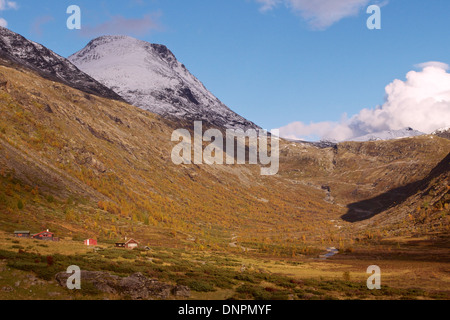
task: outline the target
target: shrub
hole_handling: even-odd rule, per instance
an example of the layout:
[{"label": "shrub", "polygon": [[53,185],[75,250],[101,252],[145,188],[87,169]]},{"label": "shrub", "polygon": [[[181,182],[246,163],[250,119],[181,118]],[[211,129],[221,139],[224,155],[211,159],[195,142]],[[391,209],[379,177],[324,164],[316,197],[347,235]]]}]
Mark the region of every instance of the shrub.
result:
[{"label": "shrub", "polygon": [[5,204],[3,205],[7,204],[7,199],[5,194],[4,193],[0,193],[0,204]]},{"label": "shrub", "polygon": [[241,298],[245,299],[250,297],[251,298],[258,300],[270,300],[273,296],[272,294],[264,290],[263,288],[255,286],[245,284],[235,290],[238,294],[238,297]]},{"label": "shrub", "polygon": [[36,268],[33,270],[31,271],[34,271],[38,277],[44,280],[49,281],[53,279],[58,272],[61,272],[65,270],[60,268],[59,269],[54,267],[55,266],[46,266],[44,267],[40,267]]},{"label": "shrub", "polygon": [[216,277],[213,281],[214,285],[219,288],[224,289],[232,289],[235,283],[234,281],[228,278],[220,276],[221,277]]},{"label": "shrub", "polygon": [[350,281],[351,279],[350,273],[351,272],[347,271],[343,273],[343,277],[344,281]]},{"label": "shrub", "polygon": [[101,294],[102,292],[90,282],[83,282],[81,286],[81,292],[84,296],[85,295],[93,296]]},{"label": "shrub", "polygon": [[214,287],[211,283],[201,280],[187,280],[184,279],[177,281],[178,284],[187,286],[192,290],[198,292],[209,292],[216,291]]},{"label": "shrub", "polygon": [[47,256],[46,258],[47,264],[48,266],[52,266],[54,263],[53,257],[51,256]]},{"label": "shrub", "polygon": [[243,281],[251,283],[259,283],[259,281],[252,276],[248,274],[239,274],[234,277],[237,280]]}]

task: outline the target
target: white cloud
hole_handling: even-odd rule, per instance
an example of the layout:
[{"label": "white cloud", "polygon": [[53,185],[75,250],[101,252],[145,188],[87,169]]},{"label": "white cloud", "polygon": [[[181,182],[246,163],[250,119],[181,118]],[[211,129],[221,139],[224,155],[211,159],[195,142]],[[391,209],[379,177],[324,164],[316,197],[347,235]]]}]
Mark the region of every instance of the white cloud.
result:
[{"label": "white cloud", "polygon": [[[0,11],[2,11],[12,9],[16,10],[18,9],[18,5],[15,1],[0,0]],[[7,27],[8,23],[5,19],[0,17],[0,26],[3,27]]]},{"label": "white cloud", "polygon": [[12,1],[7,1],[7,8],[9,9],[13,9],[17,10],[18,8],[18,4],[16,2]]},{"label": "white cloud", "polygon": [[334,122],[321,122],[315,123],[305,124],[301,122],[293,122],[279,129],[280,130],[280,134],[283,138],[297,140],[303,140],[307,141],[312,140],[316,140],[324,136],[333,130],[338,124]]},{"label": "white cloud", "polygon": [[428,67],[434,67],[442,69],[448,71],[449,69],[449,65],[445,63],[434,61],[429,61],[431,62],[427,62],[415,65],[416,68],[420,69],[424,69]]},{"label": "white cloud", "polygon": [[260,9],[263,13],[264,12],[271,10],[275,7],[280,3],[280,0],[256,0],[256,2],[261,4],[262,5]]},{"label": "white cloud", "polygon": [[357,15],[363,8],[368,6],[370,0],[255,0],[262,5],[261,11],[267,11],[272,9],[281,4],[283,4],[307,21],[314,29],[325,29],[337,22],[348,17]]},{"label": "white cloud", "polygon": [[450,125],[450,74],[446,71],[450,68],[447,64],[439,62],[428,62],[417,66],[424,69],[420,71],[410,71],[407,75],[405,81],[395,80],[386,87],[386,100],[384,104],[374,109],[364,109],[358,114],[349,119],[344,119],[339,122],[331,122],[314,123],[307,125],[300,123],[290,124],[280,129],[280,136],[291,138],[295,137],[302,138],[306,135],[315,135],[321,138],[338,140],[339,141],[346,140],[367,134],[387,130],[397,130],[410,127],[425,133],[430,133],[437,129]]},{"label": "white cloud", "polygon": [[18,9],[18,4],[16,2],[12,1],[0,0],[0,11],[11,9]]}]

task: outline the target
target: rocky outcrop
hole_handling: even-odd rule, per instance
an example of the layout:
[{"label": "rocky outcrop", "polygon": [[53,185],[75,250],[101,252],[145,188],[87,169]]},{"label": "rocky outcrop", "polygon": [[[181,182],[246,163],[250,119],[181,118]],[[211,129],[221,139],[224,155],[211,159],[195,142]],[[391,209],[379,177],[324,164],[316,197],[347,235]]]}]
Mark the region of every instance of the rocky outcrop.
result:
[{"label": "rocky outcrop", "polygon": [[113,91],[95,80],[88,75],[81,71],[68,60],[58,55],[40,44],[28,40],[22,36],[0,26],[0,64],[31,70],[48,79],[68,85],[84,92],[107,98],[118,100],[123,99]]},{"label": "rocky outcrop", "polygon": [[446,128],[442,128],[438,130],[437,130],[434,132],[432,134],[442,138],[449,139],[450,141],[450,127],[444,127]]},{"label": "rocky outcrop", "polygon": [[[103,293],[119,295],[126,297],[130,297],[135,300],[166,299],[178,297],[179,298],[186,298],[190,297],[190,288],[183,286],[175,286],[157,281],[158,280],[149,279],[141,273],[136,273],[128,277],[123,278],[118,276],[112,275],[106,272],[88,271],[81,271],[81,291],[83,288],[83,283],[90,283],[94,288]],[[66,287],[67,281],[70,276],[70,274],[63,272],[56,274],[56,280],[61,286]]]}]

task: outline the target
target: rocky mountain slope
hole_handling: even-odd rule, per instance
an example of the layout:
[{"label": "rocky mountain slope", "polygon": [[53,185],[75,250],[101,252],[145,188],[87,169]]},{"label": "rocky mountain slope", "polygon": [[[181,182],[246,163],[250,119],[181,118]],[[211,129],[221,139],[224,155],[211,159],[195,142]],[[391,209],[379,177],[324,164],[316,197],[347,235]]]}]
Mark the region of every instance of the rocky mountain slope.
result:
[{"label": "rocky mountain slope", "polygon": [[60,82],[85,92],[116,100],[122,100],[122,98],[112,91],[75,67],[71,62],[39,44],[28,40],[20,35],[0,26],[0,64],[10,66],[14,65],[34,71],[46,78],[55,81]]},{"label": "rocky mountain slope", "polygon": [[123,36],[105,36],[93,40],[83,49],[71,56],[69,60],[82,70],[106,86],[112,89],[127,101],[138,107],[166,117],[188,120],[202,120],[221,128],[259,128],[253,123],[243,118],[231,110],[205,88],[203,84],[189,72],[185,66],[177,60],[173,53],[165,45],[152,44],[129,37]]},{"label": "rocky mountain slope", "polygon": [[442,138],[450,139],[450,127],[447,127],[439,129],[432,133],[434,135],[438,136]]},{"label": "rocky mountain slope", "polygon": [[[308,143],[292,143],[281,150],[282,164],[280,173],[299,182],[325,190],[328,200],[339,206],[346,207],[347,211],[341,218],[352,223],[365,222],[404,202],[409,197],[420,193],[415,189],[410,188],[428,177],[431,170],[437,166],[450,152],[450,145],[447,140],[430,135],[425,135],[411,138],[386,141],[358,142],[344,142],[328,148],[318,150],[313,148]],[[423,201],[419,195],[415,200],[419,206]]]},{"label": "rocky mountain slope", "polygon": [[[397,193],[397,200],[388,207],[378,216],[368,222],[368,227],[384,226],[395,227],[397,233],[406,230],[411,233],[415,232],[420,234],[429,231],[439,230],[441,226],[447,223],[450,219],[450,152],[425,178],[390,191],[390,193]],[[385,195],[379,195],[379,200],[385,197]]]}]

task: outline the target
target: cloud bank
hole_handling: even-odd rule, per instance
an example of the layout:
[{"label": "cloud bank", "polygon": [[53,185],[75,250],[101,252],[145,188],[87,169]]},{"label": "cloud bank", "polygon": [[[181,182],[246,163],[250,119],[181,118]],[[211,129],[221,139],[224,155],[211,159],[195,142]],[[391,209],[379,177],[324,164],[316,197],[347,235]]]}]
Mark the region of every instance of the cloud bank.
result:
[{"label": "cloud bank", "polygon": [[407,75],[405,81],[396,79],[386,87],[386,100],[384,104],[374,109],[364,109],[349,119],[344,118],[339,122],[325,122],[306,124],[299,122],[292,123],[280,129],[280,135],[286,138],[303,140],[314,135],[321,138],[340,141],[347,140],[367,134],[389,130],[397,130],[409,127],[428,134],[440,128],[450,125],[450,80],[449,65],[441,62],[428,62],[415,66],[422,69],[421,71],[410,71]]},{"label": "cloud bank", "polygon": [[369,6],[369,0],[256,0],[256,2],[261,4],[260,10],[264,12],[271,10],[280,5],[284,5],[307,21],[312,28],[317,29],[325,29],[337,22],[348,17],[357,15],[365,7]]}]

